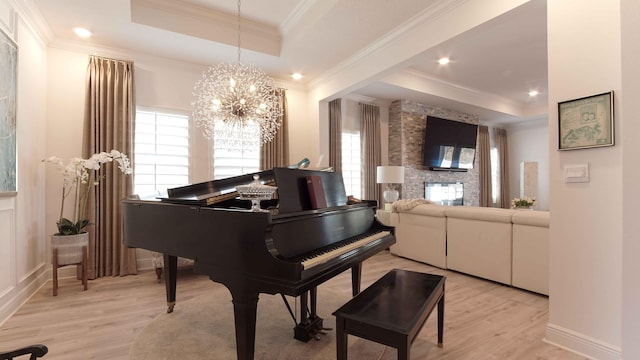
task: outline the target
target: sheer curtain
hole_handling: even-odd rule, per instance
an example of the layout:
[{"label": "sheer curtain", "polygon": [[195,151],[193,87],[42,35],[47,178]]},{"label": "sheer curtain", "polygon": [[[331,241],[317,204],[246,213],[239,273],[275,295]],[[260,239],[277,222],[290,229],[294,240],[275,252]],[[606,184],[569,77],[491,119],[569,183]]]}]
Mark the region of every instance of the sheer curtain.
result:
[{"label": "sheer curtain", "polygon": [[360,124],[361,149],[362,153],[362,171],[363,193],[363,198],[369,200],[377,200],[380,204],[382,199],[380,186],[376,182],[376,172],[377,166],[381,164],[380,135],[380,112],[379,107],[375,105],[365,104],[360,103],[360,110],[361,117]]},{"label": "sheer curtain", "polygon": [[270,142],[263,145],[260,150],[260,170],[266,170],[275,167],[284,167],[289,165],[288,142],[288,111],[286,95],[286,91],[283,89],[279,89],[280,95],[280,105],[283,111],[281,127],[277,132],[274,139]]},{"label": "sheer curtain", "polygon": [[333,167],[334,171],[338,172],[342,172],[342,147],[341,143],[342,131],[341,103],[341,99],[339,98],[329,102],[329,139],[330,145],[329,162],[329,166]]},{"label": "sheer curtain", "polygon": [[496,147],[498,155],[499,187],[499,193],[496,201],[497,207],[504,208],[510,208],[509,189],[508,160],[507,153],[507,134],[505,129],[495,128],[495,135]]},{"label": "sheer curtain", "polygon": [[480,125],[478,129],[478,145],[479,167],[479,206],[484,207],[492,207],[492,186],[491,169],[490,146],[490,139],[488,127]]},{"label": "sheer curtain", "polygon": [[[133,162],[133,149],[132,142],[135,111],[133,77],[133,62],[111,59],[90,55],[87,72],[82,156],[86,158],[97,152],[108,152],[115,149],[127,154]],[[108,181],[102,181],[96,186],[87,206],[90,222],[94,224],[94,232],[90,232],[89,277],[93,278],[112,275],[137,274],[135,250],[124,245],[123,240],[123,226],[120,200],[132,193],[133,181],[132,176],[125,176],[116,168],[109,166],[100,168],[100,176]]]}]

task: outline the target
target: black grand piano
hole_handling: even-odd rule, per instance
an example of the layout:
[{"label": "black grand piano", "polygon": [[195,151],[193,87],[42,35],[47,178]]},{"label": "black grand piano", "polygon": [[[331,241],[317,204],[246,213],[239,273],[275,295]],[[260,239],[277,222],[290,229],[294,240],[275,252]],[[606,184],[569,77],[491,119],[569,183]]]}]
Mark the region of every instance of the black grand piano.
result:
[{"label": "black grand piano", "polygon": [[[364,201],[348,204],[341,173],[303,169],[275,168],[256,173],[169,189],[166,198],[144,200],[133,197],[123,200],[124,224],[124,241],[126,245],[163,253],[165,260],[168,312],[172,311],[175,304],[176,290],[177,257],[194,259],[194,272],[208,275],[212,281],[225,285],[231,293],[234,308],[237,354],[239,360],[253,359],[254,354],[257,302],[260,293],[288,295],[300,298],[300,316],[294,330],[294,338],[306,342],[322,329],[322,319],[316,312],[317,286],[348,269],[352,270],[353,296],[360,291],[361,266],[363,261],[395,243],[393,229],[380,224],[375,218],[376,201]],[[270,210],[266,212],[250,211],[251,202],[237,197],[234,187],[252,182],[257,174],[259,181],[277,186],[277,199],[262,202],[261,206]],[[327,208],[312,209],[306,182],[307,174],[321,177]]]}]

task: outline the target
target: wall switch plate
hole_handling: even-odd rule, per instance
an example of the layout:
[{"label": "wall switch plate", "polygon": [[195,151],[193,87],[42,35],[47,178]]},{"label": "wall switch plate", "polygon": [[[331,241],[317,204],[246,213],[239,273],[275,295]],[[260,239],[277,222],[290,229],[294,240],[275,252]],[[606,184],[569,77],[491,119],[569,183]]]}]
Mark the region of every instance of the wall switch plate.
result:
[{"label": "wall switch plate", "polygon": [[575,182],[589,182],[589,169],[588,164],[575,164],[571,165],[564,165],[564,180],[566,183]]}]

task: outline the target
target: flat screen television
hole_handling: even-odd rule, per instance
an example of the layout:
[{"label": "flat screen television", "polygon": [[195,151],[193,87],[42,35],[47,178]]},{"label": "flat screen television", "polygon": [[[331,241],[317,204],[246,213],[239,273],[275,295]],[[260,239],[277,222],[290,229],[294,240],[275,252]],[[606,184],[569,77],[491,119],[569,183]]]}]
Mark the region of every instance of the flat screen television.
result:
[{"label": "flat screen television", "polygon": [[423,165],[432,170],[452,170],[465,171],[473,168],[475,158],[477,134],[477,125],[429,116],[427,118],[423,144]]}]

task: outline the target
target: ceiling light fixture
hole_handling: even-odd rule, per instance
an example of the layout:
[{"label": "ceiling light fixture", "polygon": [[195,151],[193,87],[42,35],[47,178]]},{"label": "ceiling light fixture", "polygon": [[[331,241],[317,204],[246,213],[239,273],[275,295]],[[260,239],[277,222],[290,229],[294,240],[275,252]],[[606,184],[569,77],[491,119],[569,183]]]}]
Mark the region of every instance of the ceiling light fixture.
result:
[{"label": "ceiling light fixture", "polygon": [[79,27],[77,27],[73,28],[73,30],[76,35],[82,38],[88,38],[92,36],[92,32],[87,29]]},{"label": "ceiling light fixture", "polygon": [[533,90],[528,93],[530,97],[534,97],[538,95],[538,91],[534,90]]},{"label": "ceiling light fixture", "polygon": [[283,111],[280,106],[280,91],[276,88],[272,79],[262,70],[252,65],[241,63],[241,18],[240,13],[241,3],[237,1],[238,31],[237,61],[233,63],[226,63],[210,66],[203,74],[201,79],[197,81],[194,89],[193,114],[197,126],[202,128],[205,136],[209,138],[213,137],[215,142],[229,148],[242,149],[259,145],[272,141],[281,125]]},{"label": "ceiling light fixture", "polygon": [[295,80],[299,80],[303,77],[302,74],[298,73],[294,73],[293,72],[292,77]]},{"label": "ceiling light fixture", "polygon": [[438,63],[441,65],[445,65],[449,63],[450,61],[450,59],[446,57],[445,57],[438,59]]}]

